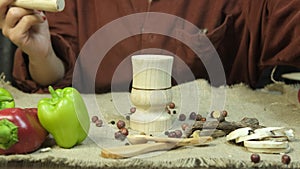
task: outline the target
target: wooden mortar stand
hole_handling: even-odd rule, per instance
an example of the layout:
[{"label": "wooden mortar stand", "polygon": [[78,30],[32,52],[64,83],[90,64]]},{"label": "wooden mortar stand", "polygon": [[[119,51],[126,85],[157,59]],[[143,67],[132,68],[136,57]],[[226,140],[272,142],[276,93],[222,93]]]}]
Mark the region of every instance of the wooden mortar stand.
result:
[{"label": "wooden mortar stand", "polygon": [[166,130],[170,128],[173,122],[172,115],[168,114],[167,105],[172,101],[171,82],[171,76],[173,61],[173,57],[166,55],[132,55],[133,78],[132,89],[130,97],[132,103],[136,108],[136,112],[131,115],[130,120],[130,128],[137,131],[141,131],[146,133],[157,132],[161,132]]}]

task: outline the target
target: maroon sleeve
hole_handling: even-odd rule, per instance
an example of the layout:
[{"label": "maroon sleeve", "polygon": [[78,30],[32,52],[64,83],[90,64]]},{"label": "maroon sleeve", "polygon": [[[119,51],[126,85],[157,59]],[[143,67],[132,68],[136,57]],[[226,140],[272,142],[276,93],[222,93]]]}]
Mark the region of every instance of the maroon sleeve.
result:
[{"label": "maroon sleeve", "polygon": [[[49,23],[50,27],[52,45],[54,49],[57,56],[63,61],[65,68],[66,73],[63,78],[52,85],[54,88],[70,86],[72,82],[72,76],[75,62],[78,54],[77,29],[77,25],[75,11],[75,0],[66,0],[66,5],[64,11],[57,13],[46,13],[47,19]],[[19,49],[16,50],[14,62],[13,74],[15,81],[16,86],[21,90],[25,92],[32,93],[40,93],[47,92],[48,86],[41,86],[31,79],[28,69],[28,59],[26,55]]]},{"label": "maroon sleeve", "polygon": [[263,21],[262,33],[263,41],[262,52],[262,56],[260,61],[260,65],[264,67],[269,66],[282,65],[295,67],[300,68],[300,41],[299,37],[300,33],[300,1],[296,0],[285,1],[279,0],[269,0],[266,7],[267,11],[267,15]]}]

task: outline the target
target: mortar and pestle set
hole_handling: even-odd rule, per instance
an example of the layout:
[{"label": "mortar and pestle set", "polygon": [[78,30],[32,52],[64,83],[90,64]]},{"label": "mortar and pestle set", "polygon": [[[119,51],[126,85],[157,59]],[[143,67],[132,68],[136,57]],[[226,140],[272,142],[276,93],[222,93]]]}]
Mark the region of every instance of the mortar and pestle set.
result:
[{"label": "mortar and pestle set", "polygon": [[[172,102],[171,77],[173,62],[173,57],[168,55],[159,55],[146,54],[142,55],[136,55],[132,56],[133,78],[132,88],[130,98],[132,103],[136,109],[135,113],[132,114],[130,118],[130,129],[147,133],[154,132],[162,132],[168,130],[172,125],[174,119],[168,112],[167,105]],[[101,153],[102,157],[111,158],[126,158],[149,152],[161,150],[168,150],[177,147],[189,145],[200,145],[205,144],[211,140],[211,137],[191,138],[184,139],[176,138],[168,138],[134,135],[128,136],[128,141],[133,145],[126,146],[103,149]],[[65,6],[65,0],[16,0],[10,5],[31,9],[52,12],[58,12],[63,10]],[[156,143],[146,143],[149,141],[153,141]]]}]

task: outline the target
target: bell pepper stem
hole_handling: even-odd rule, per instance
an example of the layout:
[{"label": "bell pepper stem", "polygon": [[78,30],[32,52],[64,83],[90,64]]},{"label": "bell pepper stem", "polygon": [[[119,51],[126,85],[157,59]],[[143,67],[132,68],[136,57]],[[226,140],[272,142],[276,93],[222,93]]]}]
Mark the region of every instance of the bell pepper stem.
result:
[{"label": "bell pepper stem", "polygon": [[0,96],[0,102],[6,101],[10,102],[15,100],[11,97],[7,96]]},{"label": "bell pepper stem", "polygon": [[18,142],[18,127],[14,124],[8,120],[6,119],[2,119],[4,120],[0,120],[0,148],[3,149],[8,149],[16,143]]},{"label": "bell pepper stem", "polygon": [[52,86],[49,86],[48,89],[50,93],[53,98],[58,98],[59,96]]}]

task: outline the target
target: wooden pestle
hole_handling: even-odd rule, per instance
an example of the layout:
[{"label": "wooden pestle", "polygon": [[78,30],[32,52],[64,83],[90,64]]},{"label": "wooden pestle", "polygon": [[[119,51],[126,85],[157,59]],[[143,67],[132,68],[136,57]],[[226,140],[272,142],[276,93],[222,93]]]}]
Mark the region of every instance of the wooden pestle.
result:
[{"label": "wooden pestle", "polygon": [[51,12],[59,12],[63,10],[65,6],[65,1],[63,0],[16,0],[10,5],[20,7],[28,9],[32,9],[44,11]]}]

